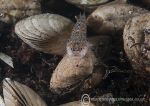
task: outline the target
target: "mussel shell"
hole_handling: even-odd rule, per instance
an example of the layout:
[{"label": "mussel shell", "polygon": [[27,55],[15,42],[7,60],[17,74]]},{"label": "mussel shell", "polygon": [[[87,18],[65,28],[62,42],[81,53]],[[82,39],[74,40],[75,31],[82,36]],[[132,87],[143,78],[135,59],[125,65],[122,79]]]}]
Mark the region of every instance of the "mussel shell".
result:
[{"label": "mussel shell", "polygon": [[150,14],[148,13],[133,18],[129,20],[128,21],[125,26],[124,33],[123,32],[124,47],[125,51],[130,62],[133,67],[136,71],[136,72],[140,73],[146,71],[150,72],[150,48],[149,50],[150,44],[150,32],[149,34],[150,26]]},{"label": "mussel shell", "polygon": [[29,17],[18,22],[15,27],[15,31],[18,36],[26,43],[37,50],[47,53],[53,54],[57,54],[59,55],[64,53],[65,52],[65,48],[66,42],[69,37],[72,30],[73,24],[74,23],[70,20],[62,16],[55,14],[44,13],[46,14],[42,14]]},{"label": "mussel shell", "polygon": [[139,15],[148,12],[148,11],[139,7],[134,6],[129,4],[121,3],[117,3],[119,4],[112,4],[98,7],[88,18],[88,24],[89,30],[90,30],[95,33],[99,34],[110,35],[122,35],[123,30],[125,25],[127,21],[127,20],[131,18]]},{"label": "mussel shell", "polygon": [[25,85],[22,84],[18,82],[12,80],[8,78],[5,78],[3,81],[3,92],[5,104],[7,106],[47,106],[45,102],[40,98],[38,94],[37,94],[30,88]]},{"label": "mussel shell", "polygon": [[50,87],[51,91],[57,94],[62,95],[72,92],[76,89],[81,85],[83,84],[85,79],[87,78],[92,74],[94,66],[96,60],[94,55],[92,51],[89,50],[88,52],[83,58],[79,57],[72,57],[66,54],[60,62],[54,71],[51,78],[50,83]]}]

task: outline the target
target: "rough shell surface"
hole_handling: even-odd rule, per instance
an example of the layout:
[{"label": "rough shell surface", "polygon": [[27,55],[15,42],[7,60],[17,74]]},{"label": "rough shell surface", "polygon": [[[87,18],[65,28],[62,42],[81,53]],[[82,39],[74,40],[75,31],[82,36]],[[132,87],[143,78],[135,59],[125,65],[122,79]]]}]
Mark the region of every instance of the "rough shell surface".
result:
[{"label": "rough shell surface", "polygon": [[37,50],[47,53],[53,54],[57,54],[64,53],[66,42],[66,41],[69,37],[73,26],[73,22],[70,20],[62,16],[56,14],[52,14],[46,13],[47,14],[42,14],[29,17],[18,22],[15,27],[15,31],[18,36],[26,43]]},{"label": "rough shell surface", "polygon": [[92,51],[89,50],[85,56],[83,58],[79,57],[72,57],[68,55],[65,55],[56,68],[53,73],[50,82],[50,89],[55,93],[64,95],[65,94],[73,91],[85,82],[83,81],[88,78],[93,72],[94,66],[96,60],[94,55]]},{"label": "rough shell surface", "polygon": [[41,13],[41,7],[40,0],[0,0],[0,20],[4,22],[9,23],[16,22],[16,21],[25,17]]},{"label": "rough shell surface", "polygon": [[94,11],[88,18],[88,26],[90,30],[96,33],[100,34],[113,35],[117,34],[122,33],[122,32],[124,28],[124,26],[128,19],[133,18],[131,17],[137,16],[144,13],[148,12],[148,11],[143,9],[139,7],[134,6],[127,4],[120,3],[118,4],[112,4],[104,6],[101,7],[101,6]]},{"label": "rough shell surface", "polygon": [[123,36],[124,42],[124,48],[127,55],[134,69],[141,73],[142,71],[146,71],[150,72],[150,19],[150,14],[148,13],[146,14],[141,15],[137,17],[135,17],[133,18],[128,21],[125,27]]},{"label": "rough shell surface", "polygon": [[8,78],[7,78],[3,80],[3,92],[5,104],[7,106],[47,106],[45,102],[40,98],[38,94],[36,94],[33,90],[26,86],[18,82],[12,80]]}]

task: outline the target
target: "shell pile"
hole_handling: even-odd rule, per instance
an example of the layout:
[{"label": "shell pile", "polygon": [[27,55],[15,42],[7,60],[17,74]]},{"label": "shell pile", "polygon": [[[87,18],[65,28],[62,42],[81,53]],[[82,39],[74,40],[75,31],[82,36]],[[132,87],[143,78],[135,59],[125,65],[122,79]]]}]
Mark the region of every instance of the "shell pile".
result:
[{"label": "shell pile", "polygon": [[[150,73],[150,14],[149,10],[136,6],[130,4],[126,4],[127,0],[64,0],[67,2],[75,5],[78,7],[84,8],[86,12],[87,18],[84,17],[84,23],[80,23],[76,24],[74,30],[72,30],[75,23],[70,19],[58,14],[46,13],[41,13],[40,0],[0,0],[0,21],[8,23],[15,23],[15,32],[18,37],[31,47],[38,51],[54,55],[58,55],[63,56],[61,60],[58,64],[54,71],[50,70],[52,74],[48,79],[50,79],[49,85],[51,93],[55,93],[58,96],[64,96],[68,94],[72,94],[83,93],[88,92],[93,89],[100,85],[104,78],[108,74],[107,72],[113,62],[114,61],[107,62],[112,59],[111,54],[116,53],[119,58],[119,65],[124,65],[121,59],[120,52],[123,52],[123,60],[127,61],[132,67],[128,67],[132,70],[134,70],[134,74],[139,74],[142,72]],[[3,80],[3,94],[4,100],[0,95],[0,106],[47,106],[44,100],[36,93],[30,88],[25,85],[7,78]],[[78,51],[80,53],[86,45],[88,49],[83,57],[77,56],[72,56],[66,53],[66,47],[67,41],[70,37],[72,31],[76,39],[73,39],[72,43],[82,44]],[[67,106],[80,105],[79,100],[74,102],[68,103],[60,106]],[[70,50],[71,51],[77,51],[73,49],[74,44]],[[89,106],[96,106],[92,102]],[[89,44],[84,44],[86,39]],[[80,24],[85,27],[79,28]],[[77,16],[76,18],[78,21],[79,19]],[[91,14],[91,10],[94,10]],[[81,29],[82,33],[79,33]],[[77,36],[81,34],[83,36]],[[86,10],[89,9],[88,13]],[[67,13],[69,15],[72,13]],[[75,29],[78,31],[74,31]],[[56,1],[52,0],[54,2]]]}]

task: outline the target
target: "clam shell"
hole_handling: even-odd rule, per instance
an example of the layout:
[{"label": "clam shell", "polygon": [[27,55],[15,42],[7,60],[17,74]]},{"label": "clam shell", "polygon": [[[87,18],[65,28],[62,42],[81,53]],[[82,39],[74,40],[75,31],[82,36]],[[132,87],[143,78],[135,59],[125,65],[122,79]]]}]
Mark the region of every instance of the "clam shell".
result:
[{"label": "clam shell", "polygon": [[[148,13],[133,18],[129,20],[125,26],[124,33],[123,32],[124,48],[126,53],[133,67],[136,71],[140,73],[146,71],[150,72],[150,48],[149,50],[150,44],[150,19],[150,14]],[[147,49],[144,47],[147,46]],[[133,45],[136,44],[138,45]]]},{"label": "clam shell", "polygon": [[96,59],[92,51],[89,50],[87,54],[82,58],[78,57],[72,57],[68,55],[65,55],[56,68],[53,73],[50,82],[50,88],[52,92],[63,95],[69,93],[73,91],[81,85],[84,81],[86,79],[93,73],[93,70]]},{"label": "clam shell", "polygon": [[5,106],[5,104],[3,99],[0,95],[0,106]]},{"label": "clam shell", "polygon": [[89,29],[95,33],[99,34],[110,35],[122,34],[125,24],[129,18],[130,20],[131,18],[147,12],[148,12],[147,10],[143,9],[142,8],[127,4],[123,3],[117,3],[119,4],[114,4],[106,5],[101,7],[101,6],[94,11],[88,18],[88,25]]},{"label": "clam shell", "polygon": [[16,21],[25,17],[41,13],[41,7],[40,0],[0,0],[0,20],[4,22],[9,23],[16,22]]},{"label": "clam shell", "polygon": [[18,36],[26,43],[37,50],[47,53],[54,54],[59,54],[64,53],[66,42],[66,41],[69,37],[73,26],[73,22],[70,20],[62,16],[55,14],[54,14],[44,13],[46,14],[42,14],[29,17],[18,22],[15,27],[15,31]]},{"label": "clam shell", "polygon": [[7,78],[3,80],[3,92],[5,104],[7,106],[47,106],[45,102],[40,98],[38,94],[37,94],[30,88],[18,82],[12,80],[8,78]]}]

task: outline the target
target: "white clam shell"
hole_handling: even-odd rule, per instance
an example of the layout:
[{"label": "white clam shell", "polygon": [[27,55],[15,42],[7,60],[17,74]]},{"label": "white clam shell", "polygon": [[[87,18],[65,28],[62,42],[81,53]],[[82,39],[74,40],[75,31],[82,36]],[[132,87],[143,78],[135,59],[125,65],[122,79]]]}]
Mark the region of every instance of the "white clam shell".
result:
[{"label": "white clam shell", "polygon": [[62,16],[56,14],[52,14],[46,13],[44,14],[42,14],[29,17],[23,20],[22,20],[16,24],[15,29],[16,34],[26,43],[37,50],[47,53],[57,54],[61,54],[64,53],[65,47],[64,45],[66,45],[66,41],[69,37],[73,26],[73,22],[70,20]]},{"label": "white clam shell", "polygon": [[35,93],[32,89],[18,82],[12,80],[8,78],[7,78],[3,80],[3,92],[5,104],[7,106],[47,106],[45,102],[41,99],[39,95]]}]

